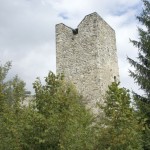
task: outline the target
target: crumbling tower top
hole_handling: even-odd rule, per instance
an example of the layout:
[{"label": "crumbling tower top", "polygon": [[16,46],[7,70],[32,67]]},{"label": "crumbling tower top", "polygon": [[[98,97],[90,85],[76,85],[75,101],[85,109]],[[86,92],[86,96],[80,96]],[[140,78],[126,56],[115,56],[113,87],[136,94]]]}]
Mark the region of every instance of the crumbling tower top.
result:
[{"label": "crumbling tower top", "polygon": [[66,78],[74,83],[79,91],[85,98],[88,106],[93,108],[93,111],[95,111],[96,103],[97,101],[103,102],[103,97],[107,89],[109,84],[114,81],[114,78],[118,78],[119,76],[116,45],[115,32],[95,11],[94,13],[87,15],[80,23],[76,29],[73,29],[67,26],[62,23],[56,25],[56,65],[57,73],[64,73]]}]

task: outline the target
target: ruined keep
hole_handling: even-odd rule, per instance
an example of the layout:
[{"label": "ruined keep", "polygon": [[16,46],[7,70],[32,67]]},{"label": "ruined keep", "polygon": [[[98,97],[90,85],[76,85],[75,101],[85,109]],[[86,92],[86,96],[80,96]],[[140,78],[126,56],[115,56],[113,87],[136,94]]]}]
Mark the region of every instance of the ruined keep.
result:
[{"label": "ruined keep", "polygon": [[57,73],[64,73],[67,80],[71,80],[75,85],[79,91],[84,97],[87,101],[88,106],[93,108],[93,112],[96,105],[95,105],[97,101],[103,102],[103,97],[108,87],[113,81],[118,79],[119,75],[117,58],[116,41],[115,36],[115,32],[96,12],[85,16],[85,17],[78,26],[77,29],[73,29],[67,26],[62,23],[56,25],[56,65]]}]

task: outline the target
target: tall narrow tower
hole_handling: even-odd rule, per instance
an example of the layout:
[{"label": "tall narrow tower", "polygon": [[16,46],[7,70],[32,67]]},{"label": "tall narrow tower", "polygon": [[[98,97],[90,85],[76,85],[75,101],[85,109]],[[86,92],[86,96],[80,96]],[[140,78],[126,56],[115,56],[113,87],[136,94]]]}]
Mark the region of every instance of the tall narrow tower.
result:
[{"label": "tall narrow tower", "polygon": [[118,68],[115,34],[115,32],[97,13],[93,13],[88,15],[82,20],[77,29],[73,29],[61,23],[56,25],[56,54],[57,56],[56,61],[57,73],[64,73],[67,80],[71,80],[75,85],[80,93],[84,96],[87,101],[88,106],[92,107],[94,112],[95,105],[97,101],[103,102],[103,97],[108,87],[113,81],[119,77]]}]

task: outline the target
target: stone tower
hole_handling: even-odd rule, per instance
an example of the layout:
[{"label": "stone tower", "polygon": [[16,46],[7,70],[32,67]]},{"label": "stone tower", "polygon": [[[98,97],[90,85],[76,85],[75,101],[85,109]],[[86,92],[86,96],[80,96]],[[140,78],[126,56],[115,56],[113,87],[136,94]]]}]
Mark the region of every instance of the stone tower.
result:
[{"label": "stone tower", "polygon": [[67,26],[62,23],[56,25],[56,63],[57,73],[64,73],[67,80],[71,80],[76,86],[79,91],[84,97],[87,101],[88,106],[92,107],[94,112],[95,110],[96,112],[95,105],[97,101],[103,102],[103,97],[110,84],[115,80],[119,78],[118,68],[117,55],[116,47],[115,32],[98,14],[94,12],[94,13],[87,15],[81,22],[78,26],[77,29],[73,29]]}]

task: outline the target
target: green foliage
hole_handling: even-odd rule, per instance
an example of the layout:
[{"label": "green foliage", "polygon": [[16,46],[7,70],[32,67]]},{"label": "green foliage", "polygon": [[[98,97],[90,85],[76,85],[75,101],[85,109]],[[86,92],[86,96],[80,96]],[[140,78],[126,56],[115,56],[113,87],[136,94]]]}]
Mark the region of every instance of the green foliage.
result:
[{"label": "green foliage", "polygon": [[142,126],[138,123],[137,116],[132,106],[130,106],[131,101],[129,93],[129,91],[123,88],[119,88],[117,83],[113,82],[111,86],[109,86],[109,90],[107,92],[105,104],[102,107],[100,104],[100,107],[104,113],[104,115],[100,114],[100,118],[99,127],[100,128],[99,135],[98,149],[109,150],[140,150],[142,149],[141,145],[141,135],[140,131]]},{"label": "green foliage", "polygon": [[135,100],[137,101],[137,105],[140,112],[139,113],[141,116],[141,118],[146,118],[145,121],[145,131],[143,131],[144,148],[145,150],[149,150],[150,144],[150,2],[147,0],[143,0],[144,7],[142,13],[138,16],[137,17],[138,21],[145,27],[143,28],[138,28],[139,38],[138,37],[139,41],[131,40],[134,46],[138,48],[138,61],[136,61],[130,58],[128,58],[129,62],[135,69],[135,71],[130,71],[130,75],[136,82],[144,92],[145,93],[144,96],[142,96],[136,93],[134,93]]},{"label": "green foliage", "polygon": [[21,141],[20,142],[21,137],[20,133],[21,135],[20,129],[21,131],[20,123],[20,119],[22,110],[21,109],[21,101],[23,101],[25,97],[24,92],[25,94],[25,90],[24,86],[25,86],[24,82],[20,80],[17,76],[12,79],[8,81],[6,81],[6,77],[9,70],[11,66],[11,62],[7,62],[4,66],[0,66],[0,149],[16,149],[16,150],[20,149],[20,145]]},{"label": "green foliage", "polygon": [[45,79],[45,85],[42,84],[39,78],[34,82],[35,95],[32,99],[32,102],[25,106],[21,103],[25,100],[25,84],[16,75],[12,80],[6,81],[6,76],[11,66],[11,63],[7,63],[3,66],[1,66],[0,71],[1,80],[0,85],[0,145],[0,149],[8,150],[12,149],[13,150],[67,150],[114,150],[141,150],[141,123],[139,124],[137,120],[137,115],[133,108],[130,105],[130,99],[129,92],[123,88],[119,88],[117,83],[113,83],[109,88],[106,98],[106,103],[99,107],[103,110],[103,114],[99,114],[100,117],[95,119],[96,116],[94,116],[86,109],[82,97],[78,93],[73,85],[65,80],[63,75],[55,75],[51,71]]},{"label": "green foliage", "polygon": [[36,150],[77,150],[75,149],[81,150],[85,149],[88,150],[93,149],[93,144],[94,138],[91,127],[92,121],[92,116],[82,103],[82,97],[78,93],[73,85],[65,81],[63,75],[54,75],[51,71],[45,79],[45,85],[42,84],[39,78],[34,82],[35,96],[32,102],[27,106],[23,106],[22,102],[24,101],[25,95],[24,82],[20,80],[16,75],[12,80],[6,81],[6,76],[11,66],[10,61],[3,66],[0,67],[0,119],[0,149],[11,150],[9,149],[20,150],[27,150],[31,149]]},{"label": "green foliage", "polygon": [[[80,150],[85,149],[91,149],[91,145],[89,144],[93,141],[90,141],[91,137],[92,137],[90,129],[91,121],[92,118],[89,112],[85,108],[85,107],[82,103],[82,99],[77,92],[73,85],[65,81],[63,75],[54,75],[51,71],[45,79],[45,85],[42,85],[39,79],[36,80],[34,84],[35,94],[36,92],[35,99],[35,105],[36,111],[35,120],[33,120],[38,122],[36,123],[34,122],[35,126],[33,127],[36,133],[34,139],[33,143],[36,143],[34,149],[42,149],[53,149],[58,150],[56,149],[72,150],[76,149]],[[30,124],[33,124],[32,119]],[[37,133],[38,129],[38,135]]]},{"label": "green foliage", "polygon": [[11,64],[12,63],[8,62],[3,66],[0,66],[0,114],[4,111],[5,107],[5,99],[6,95],[4,91],[5,91],[6,87],[6,83],[4,81],[9,70],[11,66]]}]

